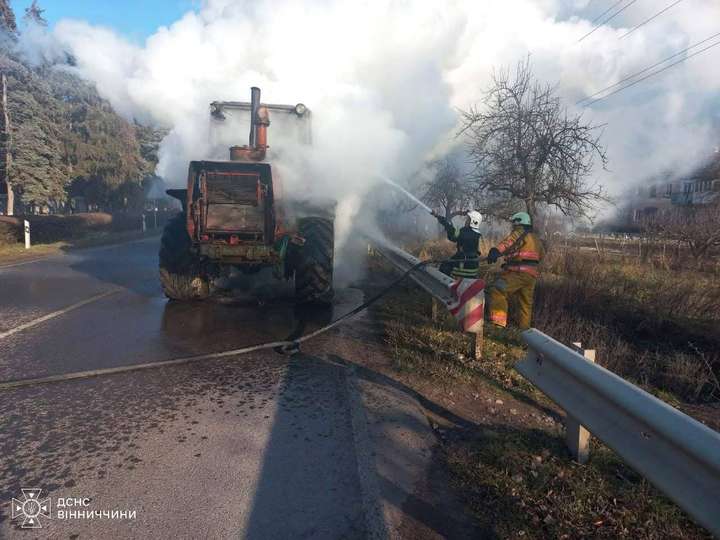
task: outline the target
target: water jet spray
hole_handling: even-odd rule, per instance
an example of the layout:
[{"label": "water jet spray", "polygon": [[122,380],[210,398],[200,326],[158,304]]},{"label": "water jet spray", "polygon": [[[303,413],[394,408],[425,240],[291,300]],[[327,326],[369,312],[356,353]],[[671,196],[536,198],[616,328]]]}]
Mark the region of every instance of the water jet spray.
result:
[{"label": "water jet spray", "polygon": [[404,188],[388,178],[378,174],[378,178],[390,185],[394,187],[400,191],[424,209],[430,214],[434,215],[434,211],[416,197],[409,192]]}]

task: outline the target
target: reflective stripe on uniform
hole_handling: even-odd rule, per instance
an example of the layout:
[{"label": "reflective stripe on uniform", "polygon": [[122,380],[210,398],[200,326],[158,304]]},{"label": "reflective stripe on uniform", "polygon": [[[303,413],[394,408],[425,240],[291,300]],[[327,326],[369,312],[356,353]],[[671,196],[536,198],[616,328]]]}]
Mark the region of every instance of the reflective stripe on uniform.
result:
[{"label": "reflective stripe on uniform", "polygon": [[536,266],[518,265],[507,265],[504,269],[507,271],[517,272],[521,272],[529,274],[536,278],[539,277],[539,272]]},{"label": "reflective stripe on uniform", "polygon": [[494,324],[505,327],[507,324],[507,312],[501,311],[491,310],[490,315],[490,321]]},{"label": "reflective stripe on uniform", "polygon": [[458,277],[474,278],[478,276],[478,269],[467,269],[459,267],[455,267],[451,272],[453,276]]},{"label": "reflective stripe on uniform", "polygon": [[540,253],[533,251],[521,251],[513,255],[513,259],[516,258],[520,259],[529,260],[540,261]]},{"label": "reflective stripe on uniform", "polygon": [[503,254],[510,248],[511,248],[518,238],[522,235],[524,231],[520,228],[514,228],[511,232],[504,240],[499,243],[497,247],[499,251]]}]

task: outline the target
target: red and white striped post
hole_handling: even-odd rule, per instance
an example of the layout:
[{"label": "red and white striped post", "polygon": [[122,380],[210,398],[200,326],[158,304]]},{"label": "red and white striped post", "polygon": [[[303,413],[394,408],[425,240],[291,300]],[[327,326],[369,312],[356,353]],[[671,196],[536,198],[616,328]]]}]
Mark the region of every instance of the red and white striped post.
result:
[{"label": "red and white striped post", "polygon": [[484,337],[484,333],[485,281],[481,279],[470,279],[462,278],[455,281],[450,288],[454,301],[448,305],[449,311],[458,321],[462,330],[470,335],[470,342],[469,353],[472,358],[478,360],[482,359],[482,352]]}]

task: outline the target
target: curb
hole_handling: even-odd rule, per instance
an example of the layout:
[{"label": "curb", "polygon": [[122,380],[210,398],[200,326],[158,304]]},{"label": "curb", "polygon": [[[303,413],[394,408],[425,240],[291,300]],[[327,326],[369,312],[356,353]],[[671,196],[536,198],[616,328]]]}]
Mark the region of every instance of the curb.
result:
[{"label": "curb", "polygon": [[417,489],[428,477],[434,448],[437,442],[423,409],[416,399],[396,388],[365,379],[359,379],[354,368],[350,365],[347,370],[347,382],[356,450],[359,477],[368,533],[368,537],[373,539],[398,538],[403,536],[401,529],[406,518],[405,503],[416,496]]}]

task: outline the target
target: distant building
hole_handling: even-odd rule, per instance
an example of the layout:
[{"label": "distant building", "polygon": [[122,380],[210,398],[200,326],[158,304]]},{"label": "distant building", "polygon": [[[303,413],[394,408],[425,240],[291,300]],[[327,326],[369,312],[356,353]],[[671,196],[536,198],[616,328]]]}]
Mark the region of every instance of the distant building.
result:
[{"label": "distant building", "polygon": [[705,165],[686,175],[678,176],[668,172],[661,174],[635,189],[629,197],[621,211],[623,222],[627,225],[635,225],[650,217],[683,205],[694,205],[707,204],[720,198],[720,155]]}]

